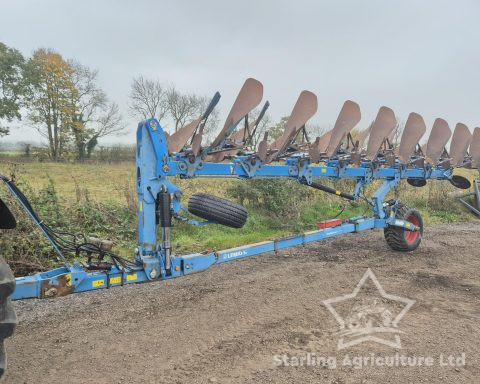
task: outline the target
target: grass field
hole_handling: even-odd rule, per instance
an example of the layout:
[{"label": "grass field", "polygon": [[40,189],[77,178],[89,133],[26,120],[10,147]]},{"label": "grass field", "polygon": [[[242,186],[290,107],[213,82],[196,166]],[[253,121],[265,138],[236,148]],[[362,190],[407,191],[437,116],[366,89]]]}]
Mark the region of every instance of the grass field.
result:
[{"label": "grass field", "polygon": [[[7,175],[14,173],[18,182],[46,222],[77,232],[90,233],[115,240],[117,252],[131,258],[136,242],[136,212],[135,167],[133,162],[110,164],[103,163],[93,164],[35,162],[14,164],[3,161],[0,165],[0,173]],[[173,243],[175,253],[179,254],[231,247],[264,240],[302,231],[315,229],[315,223],[336,216],[343,209],[339,217],[344,218],[371,213],[365,203],[351,204],[335,197],[292,183],[283,183],[277,187],[287,189],[274,206],[279,208],[268,211],[261,195],[269,192],[261,191],[258,201],[247,201],[246,206],[249,212],[249,218],[244,228],[238,230],[216,225],[201,227],[190,226],[180,222],[174,222]],[[427,225],[443,222],[476,220],[466,212],[451,195],[459,192],[447,182],[429,182],[425,188],[414,188],[402,182],[395,195],[420,210]],[[237,188],[248,191],[251,186],[244,181],[220,179],[205,179],[183,180],[176,179],[184,192],[183,202],[185,207],[189,196],[195,192],[205,192],[229,198]],[[32,226],[26,222],[21,230],[9,236],[12,242],[19,242],[24,246],[14,245],[12,251],[30,255],[41,265],[45,259],[52,260],[54,255],[39,234],[33,235]],[[351,191],[353,184],[343,180],[338,188]],[[476,178],[476,171],[458,170],[469,178]],[[17,214],[22,222],[29,219],[17,209]],[[43,256],[36,258],[38,241]],[[24,243],[18,238],[22,236],[26,238]]]}]

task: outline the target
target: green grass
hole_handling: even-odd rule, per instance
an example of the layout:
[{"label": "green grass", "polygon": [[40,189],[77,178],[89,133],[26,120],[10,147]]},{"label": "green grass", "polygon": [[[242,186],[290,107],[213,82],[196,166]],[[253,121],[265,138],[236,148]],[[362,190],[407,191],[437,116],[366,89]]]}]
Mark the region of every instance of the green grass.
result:
[{"label": "green grass", "polygon": [[[300,214],[300,219],[290,223],[280,224],[282,220],[270,217],[268,212],[250,209],[246,225],[240,229],[229,228],[220,225],[194,226],[183,223],[174,222],[174,227],[172,233],[173,240],[172,244],[177,253],[181,254],[209,250],[217,250],[235,247],[255,242],[269,240],[295,233],[317,229],[315,223],[337,216],[344,207],[339,203],[323,203],[318,201],[303,208]],[[344,218],[358,216],[365,212],[365,206],[351,207],[347,206],[339,217]]]}]

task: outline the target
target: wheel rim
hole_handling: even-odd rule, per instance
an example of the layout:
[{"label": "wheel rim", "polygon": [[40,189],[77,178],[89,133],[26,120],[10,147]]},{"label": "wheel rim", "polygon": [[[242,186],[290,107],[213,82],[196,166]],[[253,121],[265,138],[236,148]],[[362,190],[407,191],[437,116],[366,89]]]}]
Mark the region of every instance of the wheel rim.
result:
[{"label": "wheel rim", "polygon": [[[404,237],[406,242],[410,245],[414,243],[418,239],[420,235],[420,231],[418,230],[414,231],[404,230]],[[406,220],[418,227],[419,227],[419,221],[418,219],[415,215],[411,214],[404,220]]]}]

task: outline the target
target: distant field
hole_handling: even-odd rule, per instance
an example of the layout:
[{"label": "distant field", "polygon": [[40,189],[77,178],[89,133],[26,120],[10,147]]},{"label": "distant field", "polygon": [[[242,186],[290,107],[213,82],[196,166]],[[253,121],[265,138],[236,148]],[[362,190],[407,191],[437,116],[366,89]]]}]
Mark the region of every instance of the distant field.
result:
[{"label": "distant field", "polygon": [[[102,202],[110,201],[118,203],[125,202],[125,193],[132,193],[135,186],[135,162],[109,163],[84,163],[75,163],[31,162],[18,163],[14,166],[4,162],[0,162],[0,173],[8,176],[15,168],[15,173],[19,179],[27,181],[30,186],[39,189],[47,184],[49,179],[53,180],[59,194],[65,203],[74,202],[76,198],[77,188],[88,190],[89,197]],[[197,189],[212,193],[222,194],[227,185],[231,184],[231,180],[194,179],[187,182],[183,180],[177,180],[184,190],[187,197]]]},{"label": "distant field", "polygon": [[[19,178],[27,180],[30,185],[35,188],[41,188],[48,182],[48,178],[54,179],[58,194],[67,201],[76,200],[76,184],[82,188],[87,188],[94,198],[101,201],[110,200],[120,200],[122,196],[121,189],[130,184],[133,184],[135,179],[135,168],[134,163],[106,164],[82,164],[60,163],[46,163],[34,162],[21,164],[15,167],[15,172]],[[0,164],[0,169],[3,174],[9,174],[12,169],[11,165]]]}]

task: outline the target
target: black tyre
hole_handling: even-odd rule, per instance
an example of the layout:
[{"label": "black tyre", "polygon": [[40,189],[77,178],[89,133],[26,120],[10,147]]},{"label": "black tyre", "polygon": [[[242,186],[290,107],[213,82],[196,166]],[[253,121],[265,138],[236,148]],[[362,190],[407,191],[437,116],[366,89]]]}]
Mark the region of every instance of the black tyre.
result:
[{"label": "black tyre", "polygon": [[246,223],[247,217],[247,211],[243,206],[222,198],[204,193],[196,193],[190,197],[188,204],[188,211],[193,214],[204,219],[213,221],[226,226],[234,228],[241,228]]},{"label": "black tyre", "polygon": [[399,204],[397,210],[396,217],[400,219],[406,220],[420,228],[416,231],[410,231],[400,227],[390,226],[384,229],[384,235],[387,243],[394,251],[409,252],[415,250],[421,243],[423,235],[423,221],[421,215],[416,209],[410,208],[402,204]]},{"label": "black tyre", "polygon": [[7,263],[0,257],[0,377],[2,377],[6,368],[6,355],[4,345],[4,340],[13,334],[17,321],[16,315],[12,304],[9,297],[13,292],[15,288],[15,279]]}]

